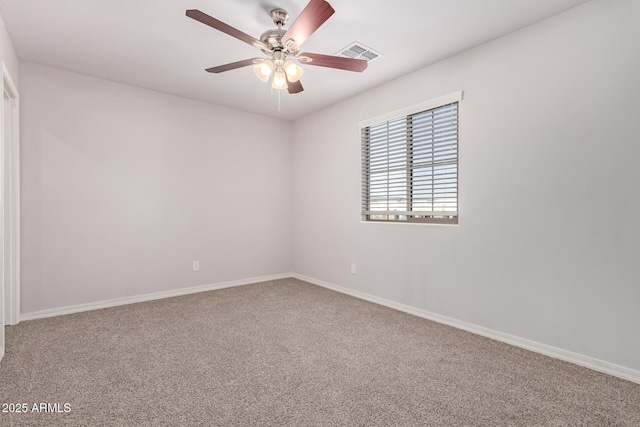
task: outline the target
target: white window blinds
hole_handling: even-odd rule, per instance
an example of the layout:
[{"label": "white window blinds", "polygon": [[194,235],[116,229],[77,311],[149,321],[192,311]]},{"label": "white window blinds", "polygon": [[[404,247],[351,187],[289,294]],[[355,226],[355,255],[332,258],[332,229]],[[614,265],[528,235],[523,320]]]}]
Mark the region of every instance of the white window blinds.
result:
[{"label": "white window blinds", "polygon": [[393,221],[457,223],[458,213],[458,101],[423,111],[372,124],[361,129],[362,145],[362,214],[364,219],[370,221]]}]

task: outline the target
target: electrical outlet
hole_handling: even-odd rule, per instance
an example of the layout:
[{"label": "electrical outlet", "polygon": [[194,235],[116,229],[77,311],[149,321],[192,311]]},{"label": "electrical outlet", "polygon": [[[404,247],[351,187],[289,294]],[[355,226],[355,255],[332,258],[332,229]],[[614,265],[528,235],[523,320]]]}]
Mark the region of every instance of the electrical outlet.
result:
[{"label": "electrical outlet", "polygon": [[356,265],[355,263],[351,263],[351,274],[356,274],[357,272]]},{"label": "electrical outlet", "polygon": [[200,268],[199,261],[195,260],[193,262],[193,271],[195,272],[200,270]]}]

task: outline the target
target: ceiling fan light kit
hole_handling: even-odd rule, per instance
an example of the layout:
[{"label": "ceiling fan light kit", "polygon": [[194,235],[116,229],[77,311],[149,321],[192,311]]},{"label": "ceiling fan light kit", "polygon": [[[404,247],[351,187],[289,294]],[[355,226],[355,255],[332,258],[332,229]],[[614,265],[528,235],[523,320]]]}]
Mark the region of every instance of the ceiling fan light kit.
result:
[{"label": "ceiling fan light kit", "polygon": [[304,70],[299,66],[294,63],[290,60],[284,63],[284,69],[287,75],[288,81],[295,82],[299,80],[303,74]]},{"label": "ceiling fan light kit", "polygon": [[274,67],[273,61],[267,59],[260,62],[254,66],[254,71],[257,77],[264,82],[268,81],[270,77]]},{"label": "ceiling fan light kit", "polygon": [[272,81],[272,86],[274,89],[281,90],[286,89],[288,88],[287,81],[285,74],[282,70],[280,66],[274,73]]},{"label": "ceiling fan light kit", "polygon": [[311,0],[288,30],[282,29],[289,17],[286,10],[278,8],[271,11],[270,15],[277,28],[265,31],[258,40],[243,32],[198,10],[187,10],[186,15],[191,18],[260,49],[265,54],[267,58],[253,58],[206,69],[207,72],[219,73],[247,66],[254,65],[254,72],[259,79],[264,82],[270,82],[273,89],[282,90],[286,89],[291,94],[302,92],[303,88],[300,79],[305,71],[294,60],[304,64],[319,66],[350,71],[362,72],[368,66],[365,60],[310,53],[299,53],[299,48],[335,11],[326,0]]}]

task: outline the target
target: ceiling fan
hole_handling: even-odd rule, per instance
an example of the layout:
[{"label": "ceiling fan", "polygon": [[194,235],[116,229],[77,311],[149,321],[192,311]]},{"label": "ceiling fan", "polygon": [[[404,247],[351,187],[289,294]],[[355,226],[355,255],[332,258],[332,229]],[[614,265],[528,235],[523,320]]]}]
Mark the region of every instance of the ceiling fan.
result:
[{"label": "ceiling fan", "polygon": [[284,9],[273,9],[270,14],[277,29],[268,30],[262,34],[259,40],[243,32],[196,9],[186,10],[186,16],[227,34],[253,46],[261,50],[267,58],[252,58],[206,69],[207,72],[219,73],[247,66],[254,65],[254,71],[258,78],[265,82],[271,81],[272,87],[279,90],[287,89],[290,94],[302,92],[303,88],[300,79],[304,70],[292,60],[305,64],[359,72],[367,68],[367,62],[364,60],[305,52],[299,54],[299,48],[335,11],[326,0],[311,0],[287,31],[282,28],[290,17]]}]

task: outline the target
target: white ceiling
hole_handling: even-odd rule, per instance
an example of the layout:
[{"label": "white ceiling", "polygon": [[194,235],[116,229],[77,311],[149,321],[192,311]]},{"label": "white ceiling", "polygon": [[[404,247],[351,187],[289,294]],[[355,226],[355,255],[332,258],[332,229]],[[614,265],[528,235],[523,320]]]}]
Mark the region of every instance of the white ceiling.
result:
[{"label": "white ceiling", "polygon": [[184,16],[186,9],[199,9],[257,38],[266,30],[274,27],[268,13],[274,7],[282,7],[290,13],[290,25],[309,0],[0,0],[3,18],[19,58],[109,80],[285,119],[296,119],[403,75],[587,1],[583,0],[329,0],[336,12],[302,47],[302,51],[332,55],[356,40],[383,54],[382,58],[373,61],[362,74],[320,67],[304,66],[303,93],[291,95],[283,91],[281,95],[281,111],[278,111],[278,93],[271,94],[270,86],[256,79],[251,66],[216,75],[205,72],[205,68],[262,55],[260,50]]}]

